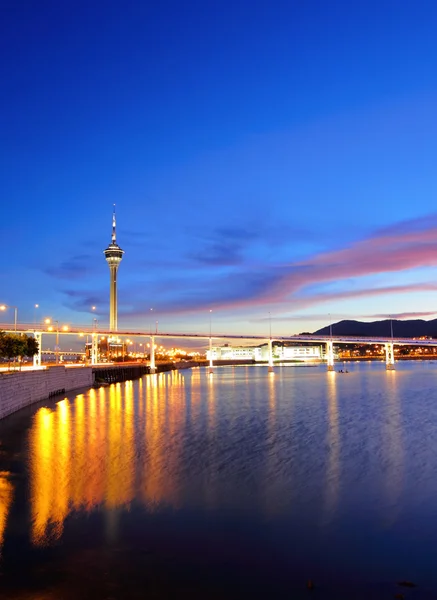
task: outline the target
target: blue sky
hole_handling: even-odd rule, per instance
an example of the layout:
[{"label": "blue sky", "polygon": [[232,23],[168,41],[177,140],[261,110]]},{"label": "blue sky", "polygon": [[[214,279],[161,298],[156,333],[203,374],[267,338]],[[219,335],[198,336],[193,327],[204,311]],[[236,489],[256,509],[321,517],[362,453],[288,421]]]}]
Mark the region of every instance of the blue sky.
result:
[{"label": "blue sky", "polygon": [[437,298],[437,181],[435,161],[437,154],[437,5],[429,1],[285,2],[276,1],[102,2],[6,2],[0,23],[2,107],[0,112],[2,217],[0,227],[3,248],[0,301],[19,307],[19,320],[34,321],[34,303],[40,304],[36,318],[50,317],[72,324],[92,323],[91,305],[96,305],[100,323],[108,323],[109,274],[102,252],[110,241],[112,204],[117,206],[118,242],[126,252],[119,272],[119,327],[150,327],[150,308],[164,331],[207,331],[210,309],[216,332],[267,333],[269,311],[276,335],[311,331],[340,318],[376,319],[385,315],[434,317]]}]

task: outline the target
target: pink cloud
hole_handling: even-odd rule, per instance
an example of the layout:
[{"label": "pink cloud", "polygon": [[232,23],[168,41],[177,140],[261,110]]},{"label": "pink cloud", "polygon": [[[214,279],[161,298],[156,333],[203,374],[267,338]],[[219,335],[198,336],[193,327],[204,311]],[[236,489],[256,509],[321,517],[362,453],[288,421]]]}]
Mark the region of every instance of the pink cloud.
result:
[{"label": "pink cloud", "polygon": [[[243,267],[233,274],[216,281],[215,288],[220,292],[227,291],[223,296],[209,301],[208,305],[215,310],[239,310],[246,311],[251,308],[268,305],[284,311],[304,309],[327,301],[393,294],[433,291],[437,291],[437,285],[433,283],[426,283],[346,290],[339,292],[328,292],[316,293],[307,288],[324,283],[337,282],[386,273],[391,273],[426,267],[437,267],[437,215],[432,215],[427,218],[416,219],[398,224],[342,248],[318,254],[303,261],[285,264]],[[192,294],[192,300],[182,305],[163,307],[163,312],[174,313],[190,313],[205,307],[205,299]],[[255,274],[258,278],[256,286],[251,287],[249,283]],[[238,286],[238,293],[233,293]]]},{"label": "pink cloud", "polygon": [[[405,223],[401,224],[399,232],[395,227],[384,233],[377,232],[374,236],[361,240],[341,249],[320,254],[301,262],[291,263],[285,266],[285,274],[279,274],[275,282],[258,296],[223,305],[222,308],[235,308],[241,306],[255,306],[267,303],[277,303],[286,302],[295,309],[305,307],[329,300],[399,293],[433,291],[437,289],[436,285],[426,283],[387,287],[369,288],[331,293],[303,295],[306,288],[313,285],[386,273],[403,271],[418,268],[437,266],[437,227],[433,226],[428,229],[417,229],[418,219],[412,222],[413,231],[407,231]],[[284,266],[278,266],[278,271],[284,272]],[[426,222],[420,219],[422,225]]]}]

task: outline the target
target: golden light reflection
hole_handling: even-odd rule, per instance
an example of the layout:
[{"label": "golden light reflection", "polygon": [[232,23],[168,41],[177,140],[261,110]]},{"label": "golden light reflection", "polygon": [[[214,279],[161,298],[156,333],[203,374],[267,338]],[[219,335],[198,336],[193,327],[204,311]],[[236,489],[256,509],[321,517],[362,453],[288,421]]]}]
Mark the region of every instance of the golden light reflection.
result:
[{"label": "golden light reflection", "polygon": [[10,509],[13,497],[14,487],[9,478],[11,473],[4,471],[0,473],[0,553],[3,544],[7,521],[8,516]]},{"label": "golden light reflection", "polygon": [[132,382],[110,386],[109,390],[90,390],[87,397],[79,395],[72,404],[66,399],[58,403],[55,409],[41,408],[35,415],[30,437],[32,540],[35,545],[43,545],[57,539],[62,535],[65,519],[71,510],[84,510],[89,511],[102,504],[112,508],[129,504],[134,496],[135,450],[135,424],[134,395]]},{"label": "golden light reflection", "polygon": [[[187,474],[184,456],[185,433],[191,409],[206,411],[210,419],[214,418],[214,402],[213,389],[209,388],[208,400],[200,395],[191,403],[188,390],[193,387],[186,375],[175,371],[148,376],[141,381],[120,383],[79,395],[72,401],[65,398],[53,408],[42,407],[35,413],[30,431],[30,495],[33,543],[40,546],[56,541],[62,535],[66,518],[73,511],[91,511],[103,506],[113,518],[119,507],[129,508],[134,498],[140,499],[149,509],[163,503],[175,507],[179,506],[183,479]],[[205,380],[196,387],[205,391]],[[200,378],[199,370],[193,377]]]},{"label": "golden light reflection", "polygon": [[148,460],[145,463],[145,469],[143,483],[143,497],[146,502],[152,505],[161,501],[164,493],[161,472],[161,465],[163,461],[163,445],[160,441],[160,423],[162,419],[162,411],[159,405],[158,389],[165,385],[165,380],[156,373],[148,378],[149,387],[146,400],[145,441],[145,452]]}]

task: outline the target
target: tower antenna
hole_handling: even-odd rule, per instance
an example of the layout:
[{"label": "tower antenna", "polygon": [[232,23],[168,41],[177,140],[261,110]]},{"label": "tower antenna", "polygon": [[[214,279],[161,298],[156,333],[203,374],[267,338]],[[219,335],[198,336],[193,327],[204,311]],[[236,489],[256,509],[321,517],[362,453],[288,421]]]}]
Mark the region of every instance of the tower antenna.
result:
[{"label": "tower antenna", "polygon": [[112,228],[112,243],[115,244],[116,244],[116,217],[115,208],[115,204],[114,202],[113,209]]}]

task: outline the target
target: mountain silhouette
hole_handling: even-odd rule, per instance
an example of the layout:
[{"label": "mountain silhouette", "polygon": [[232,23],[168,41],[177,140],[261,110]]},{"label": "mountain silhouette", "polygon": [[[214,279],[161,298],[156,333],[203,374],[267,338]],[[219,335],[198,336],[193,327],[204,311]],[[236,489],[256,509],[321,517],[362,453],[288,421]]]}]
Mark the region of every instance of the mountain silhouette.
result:
[{"label": "mountain silhouette", "polygon": [[[359,336],[376,336],[391,337],[391,322],[392,324],[394,337],[411,338],[416,337],[437,337],[437,319],[426,321],[422,319],[408,320],[392,320],[388,319],[383,321],[364,322],[353,320],[343,320],[332,324],[332,335]],[[326,326],[312,333],[314,335],[330,335],[330,326]]]}]

